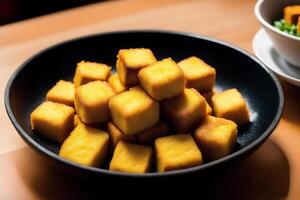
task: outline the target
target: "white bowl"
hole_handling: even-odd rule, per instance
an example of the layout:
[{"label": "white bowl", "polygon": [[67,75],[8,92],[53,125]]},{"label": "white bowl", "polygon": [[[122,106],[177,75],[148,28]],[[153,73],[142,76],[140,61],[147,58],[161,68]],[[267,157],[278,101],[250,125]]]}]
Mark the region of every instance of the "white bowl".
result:
[{"label": "white bowl", "polygon": [[275,49],[278,53],[281,56],[289,63],[296,67],[300,67],[300,38],[288,34],[279,30],[273,26],[273,21],[283,18],[283,11],[285,6],[290,5],[300,4],[300,0],[258,0],[255,6],[255,13],[256,17],[264,29],[267,33],[271,40]]}]

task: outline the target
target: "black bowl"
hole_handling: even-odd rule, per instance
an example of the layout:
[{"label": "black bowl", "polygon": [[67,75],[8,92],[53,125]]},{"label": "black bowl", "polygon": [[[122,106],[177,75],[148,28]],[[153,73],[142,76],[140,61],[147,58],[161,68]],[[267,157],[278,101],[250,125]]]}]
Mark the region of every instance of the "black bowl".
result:
[{"label": "black bowl", "polygon": [[[5,95],[5,104],[9,117],[19,134],[29,145],[61,167],[79,174],[88,174],[113,177],[166,177],[198,173],[203,174],[211,170],[248,156],[262,144],[273,131],[280,119],[282,113],[284,100],[282,90],[278,81],[258,59],[241,49],[220,41],[206,37],[191,34],[160,31],[126,31],[93,35],[64,42],[41,51],[25,62],[12,76],[7,84]],[[218,89],[237,88],[247,100],[251,113],[251,123],[238,131],[238,147],[232,154],[215,161],[191,168],[163,173],[132,174],[108,171],[104,169],[82,166],[57,156],[60,146],[33,132],[30,127],[30,114],[40,103],[44,101],[46,92],[60,79],[72,80],[76,65],[80,60],[97,61],[114,66],[116,61],[116,55],[120,48],[146,47],[152,49],[158,59],[171,57],[176,61],[194,55],[203,59],[212,66],[216,68],[217,74],[216,86]]]}]

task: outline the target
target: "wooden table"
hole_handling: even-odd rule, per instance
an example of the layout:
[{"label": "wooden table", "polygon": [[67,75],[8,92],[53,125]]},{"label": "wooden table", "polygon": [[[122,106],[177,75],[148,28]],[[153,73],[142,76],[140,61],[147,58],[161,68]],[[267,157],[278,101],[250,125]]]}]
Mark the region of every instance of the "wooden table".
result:
[{"label": "wooden table", "polygon": [[[27,58],[39,50],[58,42],[83,35],[116,30],[141,29],[163,29],[190,32],[207,35],[233,43],[251,52],[251,45],[252,39],[259,26],[253,14],[254,0],[245,1],[231,0],[154,0],[150,1],[128,0],[123,1],[113,1],[95,4],[0,27],[0,125],[1,129],[0,138],[0,199],[82,199],[98,193],[101,197],[101,188],[90,188],[66,177],[47,164],[22,141],[11,124],[6,114],[3,101],[4,88],[9,77],[16,68]],[[272,135],[261,148],[250,157],[234,168],[210,183],[209,187],[215,196],[227,199],[300,199],[300,115],[300,89],[282,81],[285,97],[285,110],[279,125]],[[201,188],[197,191],[183,191],[189,193],[201,194]]]}]

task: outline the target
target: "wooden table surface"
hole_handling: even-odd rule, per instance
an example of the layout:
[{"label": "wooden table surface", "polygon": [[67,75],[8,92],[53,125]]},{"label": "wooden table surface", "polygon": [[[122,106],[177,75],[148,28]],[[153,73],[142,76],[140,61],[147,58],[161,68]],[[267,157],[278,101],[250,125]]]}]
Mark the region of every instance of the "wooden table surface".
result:
[{"label": "wooden table surface", "polygon": [[[133,0],[124,0],[99,3],[8,25],[0,27],[0,125],[1,129],[0,138],[0,199],[83,199],[98,194],[101,198],[101,188],[92,189],[87,185],[81,185],[79,181],[72,180],[50,166],[27,146],[21,139],[11,124],[6,114],[3,101],[4,88],[9,77],[24,60],[38,51],[52,44],[68,39],[84,35],[115,30],[142,29],[160,29],[189,32],[207,35],[230,42],[253,53],[251,45],[254,34],[260,29],[253,13],[255,0],[158,0],[145,1]],[[232,169],[210,182],[207,188],[211,188],[211,192],[207,193],[209,199],[211,193],[223,199],[300,199],[300,115],[300,89],[281,80],[285,96],[285,108],[281,121],[271,137],[251,156]],[[196,191],[182,191],[188,193],[201,194],[201,187]]]}]

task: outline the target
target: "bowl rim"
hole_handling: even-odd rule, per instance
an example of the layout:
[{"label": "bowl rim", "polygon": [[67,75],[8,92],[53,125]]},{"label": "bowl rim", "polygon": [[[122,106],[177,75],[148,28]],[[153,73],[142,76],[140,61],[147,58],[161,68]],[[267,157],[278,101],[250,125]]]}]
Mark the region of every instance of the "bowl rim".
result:
[{"label": "bowl rim", "polygon": [[266,0],[258,0],[255,5],[254,10],[255,15],[257,19],[260,23],[264,27],[270,30],[276,34],[278,34],[284,37],[295,40],[296,41],[300,41],[300,37],[297,37],[284,32],[279,30],[266,21],[262,16],[260,10],[262,3]]},{"label": "bowl rim", "polygon": [[[138,30],[128,30],[118,31],[99,33],[78,37],[60,42],[50,46],[36,53],[30,57],[18,67],[8,80],[5,90],[4,100],[6,111],[14,127],[25,142],[35,150],[51,159],[59,162],[65,166],[70,166],[75,168],[78,170],[88,171],[95,174],[102,174],[110,176],[142,178],[151,177],[164,177],[176,175],[188,174],[207,169],[215,165],[224,164],[241,156],[252,149],[261,145],[271,134],[279,122],[283,111],[284,103],[284,98],[282,89],[279,81],[271,71],[256,57],[245,50],[230,43],[206,36],[193,33],[173,31],[148,29],[140,29]],[[254,141],[245,147],[229,155],[214,161],[197,166],[189,168],[165,172],[162,173],[158,172],[153,172],[141,174],[112,171],[94,167],[84,166],[65,159],[50,151],[41,145],[32,138],[29,135],[21,126],[16,119],[13,113],[9,98],[12,85],[17,76],[27,65],[29,63],[37,57],[50,50],[62,45],[90,38],[110,35],[129,34],[138,34],[166,34],[177,35],[197,39],[206,40],[210,42],[225,46],[234,50],[248,57],[254,61],[267,72],[266,73],[270,76],[274,83],[278,92],[279,97],[278,108],[273,120],[265,131]]]}]

